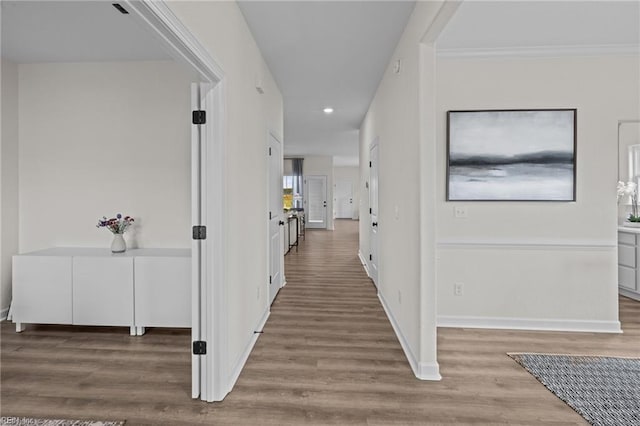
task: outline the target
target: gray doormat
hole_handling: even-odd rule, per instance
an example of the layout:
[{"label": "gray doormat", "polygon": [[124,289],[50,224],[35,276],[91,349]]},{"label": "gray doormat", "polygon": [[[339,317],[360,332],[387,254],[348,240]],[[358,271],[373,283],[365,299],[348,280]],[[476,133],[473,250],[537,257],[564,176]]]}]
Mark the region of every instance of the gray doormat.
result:
[{"label": "gray doormat", "polygon": [[553,355],[539,354],[516,354],[507,354],[517,362],[553,393],[593,425],[640,425],[640,359],[590,356]]},{"label": "gray doormat", "polygon": [[45,419],[21,417],[0,417],[0,425],[5,426],[81,426],[121,426],[126,423],[123,421],[89,421],[77,420],[55,419]]}]

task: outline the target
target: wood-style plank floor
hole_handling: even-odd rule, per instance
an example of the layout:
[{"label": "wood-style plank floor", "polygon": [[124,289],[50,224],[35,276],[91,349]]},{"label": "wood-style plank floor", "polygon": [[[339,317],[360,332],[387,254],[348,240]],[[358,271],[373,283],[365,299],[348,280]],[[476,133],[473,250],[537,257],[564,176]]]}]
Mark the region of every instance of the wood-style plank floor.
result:
[{"label": "wood-style plank floor", "polygon": [[414,377],[376,295],[357,258],[357,222],[337,220],[335,232],[307,231],[307,240],[285,257],[287,283],[274,303],[270,318],[235,388],[223,402],[211,404],[190,400],[190,372],[189,335],[186,331],[151,329],[143,338],[129,337],[127,329],[49,326],[29,326],[24,333],[16,334],[11,323],[1,323],[0,410],[1,415],[87,419],[126,419],[128,425],[150,424],[277,425],[324,424],[391,425],[460,424],[584,424],[582,418],[561,402],[507,356],[505,352],[538,352],[640,356],[640,303],[621,297],[620,302],[624,334],[559,333],[460,329],[439,329],[438,350],[442,382],[421,382]]}]

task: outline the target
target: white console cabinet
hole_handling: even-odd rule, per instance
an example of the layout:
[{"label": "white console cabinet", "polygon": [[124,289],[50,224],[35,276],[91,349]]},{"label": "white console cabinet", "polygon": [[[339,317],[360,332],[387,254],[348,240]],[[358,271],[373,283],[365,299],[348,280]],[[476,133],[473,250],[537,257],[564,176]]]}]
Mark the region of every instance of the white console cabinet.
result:
[{"label": "white console cabinet", "polygon": [[640,264],[640,228],[618,227],[618,271],[619,293],[624,296],[632,298],[636,300],[640,300],[640,288],[639,284]]},{"label": "white console cabinet", "polygon": [[124,253],[114,254],[107,249],[85,248],[52,248],[13,257],[13,288],[12,317],[18,331],[22,331],[25,323],[92,325],[130,327],[132,335],[144,333],[144,327],[191,327],[191,255],[189,249],[132,249]]}]

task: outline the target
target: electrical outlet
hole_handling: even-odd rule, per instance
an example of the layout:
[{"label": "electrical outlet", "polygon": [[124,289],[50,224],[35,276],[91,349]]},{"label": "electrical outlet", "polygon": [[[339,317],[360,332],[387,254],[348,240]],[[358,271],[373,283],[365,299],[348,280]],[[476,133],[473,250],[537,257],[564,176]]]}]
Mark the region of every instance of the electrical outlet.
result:
[{"label": "electrical outlet", "polygon": [[468,215],[467,208],[466,206],[455,206],[454,209],[454,217],[459,218],[467,218]]},{"label": "electrical outlet", "polygon": [[462,283],[455,283],[454,286],[454,295],[457,296],[463,296],[464,292],[464,284]]}]

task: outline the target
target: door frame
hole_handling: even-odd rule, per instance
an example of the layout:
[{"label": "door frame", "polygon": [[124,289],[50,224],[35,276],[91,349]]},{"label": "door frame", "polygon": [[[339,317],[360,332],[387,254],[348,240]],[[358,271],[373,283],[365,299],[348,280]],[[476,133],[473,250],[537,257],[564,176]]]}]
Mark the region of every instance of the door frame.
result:
[{"label": "door frame", "polygon": [[380,257],[379,230],[377,226],[375,239],[372,237],[373,233],[372,199],[374,198],[371,195],[373,191],[372,178],[372,165],[374,160],[371,157],[371,153],[375,148],[377,153],[375,172],[376,171],[375,199],[376,201],[376,220],[379,220],[379,165],[380,151],[378,136],[372,142],[369,148],[369,211],[370,211],[368,228],[369,232],[369,252],[374,253],[373,247],[375,242],[375,269],[374,266],[373,260],[370,256],[368,273],[376,288],[379,288],[378,284],[380,272]]},{"label": "door frame", "polygon": [[[225,151],[226,83],[224,71],[197,39],[175,15],[163,0],[123,0],[132,17],[145,29],[149,30],[168,50],[176,60],[195,71],[197,83],[203,83],[209,88],[204,100],[208,124],[202,127],[205,146],[200,159],[201,184],[200,193],[207,195],[201,199],[201,223],[193,225],[206,225],[208,237],[202,244],[204,262],[192,256],[193,270],[200,272],[202,278],[199,283],[194,279],[193,287],[200,292],[192,291],[194,297],[200,296],[200,304],[194,301],[201,311],[193,315],[193,321],[200,329],[201,339],[207,343],[207,354],[198,356],[200,374],[199,393],[194,383],[191,397],[210,402],[222,400],[231,389],[229,365],[225,350],[228,338],[226,325],[228,314],[226,303],[226,289],[224,265],[225,229]],[[196,375],[198,362],[194,362],[193,371]]]},{"label": "door frame", "polygon": [[[270,138],[272,137],[279,143],[281,148],[280,153],[280,177],[281,186],[282,188],[282,183],[284,152],[284,148],[282,140],[275,131],[269,129],[266,140],[266,149],[270,149]],[[286,280],[284,268],[284,256],[283,237],[282,226],[279,231],[280,239],[279,249],[280,257],[280,267],[281,281],[279,284],[279,289],[285,286]],[[266,186],[267,210],[265,215],[267,218],[270,210],[270,175],[271,171],[270,166],[270,161],[267,159],[267,181]],[[271,250],[271,246],[270,242],[271,234],[270,224],[271,220],[269,218],[267,228],[267,261],[268,269],[267,273],[270,274]],[[267,285],[266,302],[269,310],[271,305],[269,276],[267,275],[266,280]],[[279,213],[283,220],[284,218],[281,210]]]}]

